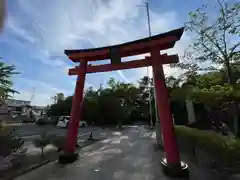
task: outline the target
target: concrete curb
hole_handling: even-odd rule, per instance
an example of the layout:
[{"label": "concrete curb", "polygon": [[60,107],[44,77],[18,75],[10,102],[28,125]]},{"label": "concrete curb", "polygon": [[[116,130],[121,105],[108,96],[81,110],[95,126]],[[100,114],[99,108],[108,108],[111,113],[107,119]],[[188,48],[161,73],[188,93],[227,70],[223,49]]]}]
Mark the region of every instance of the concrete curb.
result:
[{"label": "concrete curb", "polygon": [[52,160],[47,160],[38,164],[33,165],[25,169],[23,169],[23,170],[10,175],[8,177],[4,177],[3,180],[12,180],[17,177],[27,173],[38,168],[51,162],[56,161],[56,159]]},{"label": "concrete curb", "polygon": [[[23,169],[23,170],[12,174],[7,177],[5,177],[1,180],[12,180],[17,177],[25,174],[47,164],[55,161],[57,162],[57,157],[56,159],[48,160],[45,161],[37,164],[31,165],[33,166],[28,167],[25,169]],[[98,139],[94,139],[89,142],[88,140],[89,143],[86,143],[78,147],[78,149],[80,149],[93,144],[96,142],[103,140],[105,138],[102,138]]]}]

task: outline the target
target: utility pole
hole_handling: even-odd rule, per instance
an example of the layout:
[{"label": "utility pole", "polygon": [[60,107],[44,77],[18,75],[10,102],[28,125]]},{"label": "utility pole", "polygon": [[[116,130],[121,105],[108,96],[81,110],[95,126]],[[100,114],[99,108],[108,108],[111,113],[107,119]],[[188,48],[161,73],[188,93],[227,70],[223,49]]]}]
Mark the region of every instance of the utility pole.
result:
[{"label": "utility pole", "polygon": [[33,87],[31,95],[29,100],[30,102],[31,103],[35,97],[35,91],[36,89],[37,88]]},{"label": "utility pole", "polygon": [[151,27],[150,20],[149,7],[149,3],[147,2],[145,2],[145,5],[147,13],[148,23],[148,27],[149,37],[151,37]]},{"label": "utility pole", "polygon": [[[151,39],[151,28],[150,19],[149,8],[149,4],[147,0],[145,3],[145,4],[147,15],[148,29],[149,35],[149,39]],[[153,77],[153,88],[155,103],[155,116],[157,122],[158,119],[158,113],[156,101],[156,94],[155,89],[154,74]],[[152,116],[151,112],[152,114],[151,99],[151,87],[149,83],[149,93],[150,109],[150,123],[151,127],[153,127]],[[148,71],[148,66],[147,69],[147,74],[149,74]],[[153,72],[152,73],[153,75]]]}]

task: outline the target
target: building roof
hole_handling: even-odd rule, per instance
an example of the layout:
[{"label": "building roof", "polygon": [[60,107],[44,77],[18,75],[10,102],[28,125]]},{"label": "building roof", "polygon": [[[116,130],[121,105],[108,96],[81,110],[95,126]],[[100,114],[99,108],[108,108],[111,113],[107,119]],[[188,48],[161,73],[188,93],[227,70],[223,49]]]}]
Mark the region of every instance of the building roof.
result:
[{"label": "building roof", "polygon": [[23,106],[30,105],[31,101],[21,100],[11,99],[7,99],[6,102],[7,105],[10,106],[18,107]]},{"label": "building roof", "polygon": [[26,100],[12,99],[7,99],[6,102],[10,102],[8,101],[12,102],[10,101],[19,102],[26,102],[30,103],[31,101]]}]

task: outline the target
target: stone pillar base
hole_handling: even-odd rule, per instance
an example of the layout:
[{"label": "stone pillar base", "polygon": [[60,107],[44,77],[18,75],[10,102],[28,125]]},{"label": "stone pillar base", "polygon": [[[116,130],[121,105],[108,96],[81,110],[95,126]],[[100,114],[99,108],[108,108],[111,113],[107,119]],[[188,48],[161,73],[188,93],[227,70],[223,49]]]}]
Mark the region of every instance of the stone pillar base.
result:
[{"label": "stone pillar base", "polygon": [[171,177],[178,178],[187,178],[189,177],[189,173],[188,166],[186,163],[181,161],[180,164],[181,165],[171,165],[167,164],[167,162],[166,158],[163,158],[161,162],[162,168],[163,168],[163,172],[167,175]]}]

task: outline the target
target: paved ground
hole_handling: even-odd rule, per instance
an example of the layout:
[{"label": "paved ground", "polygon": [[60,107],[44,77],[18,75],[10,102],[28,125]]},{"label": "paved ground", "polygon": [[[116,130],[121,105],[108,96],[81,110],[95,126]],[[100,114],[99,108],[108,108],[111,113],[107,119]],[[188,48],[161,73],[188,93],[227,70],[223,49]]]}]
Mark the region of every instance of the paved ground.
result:
[{"label": "paved ground", "polygon": [[[99,128],[94,128],[96,129],[90,128],[86,128],[82,129],[78,129],[80,130],[78,138],[78,143],[80,144],[85,141],[89,138],[89,135],[92,130],[93,133],[93,138],[104,138],[109,135],[109,130],[107,130]],[[34,155],[39,154],[41,153],[41,149],[36,147],[35,146],[32,141],[31,142],[29,138],[28,137],[27,142],[25,138],[25,142],[23,148],[27,148],[27,154],[30,155]],[[54,146],[50,145],[49,145],[44,148],[44,152],[51,151],[52,149],[56,149]],[[37,138],[36,136],[32,136],[34,137],[30,139],[33,140],[33,138]],[[65,132],[60,135],[62,135],[67,132]],[[55,134],[57,134],[56,132]],[[59,132],[58,133],[59,135]]]},{"label": "paved ground", "polygon": [[[34,139],[35,139],[40,136],[43,132],[48,132],[52,134],[56,134],[57,135],[62,136],[66,135],[67,131],[67,128],[59,128],[55,126],[51,125],[46,125],[40,126],[33,123],[29,124],[20,124],[17,126],[15,126],[17,130],[16,129],[15,134],[25,139],[25,141],[31,141]],[[87,134],[87,135],[92,131],[94,131],[98,129],[99,128],[93,127],[87,127],[85,128],[79,128],[79,135],[82,136]]]},{"label": "paved ground", "polygon": [[[51,163],[15,179],[16,180],[79,180],[77,179],[86,180],[141,180],[139,179],[148,180],[168,180],[172,178],[167,177],[162,173],[160,165],[160,160],[164,153],[155,149],[155,134],[142,126],[132,126],[122,132],[114,131],[108,131],[106,139],[90,146],[86,147],[81,150],[79,160],[69,165],[60,165],[56,162]],[[202,174],[195,169],[192,173],[190,168],[190,178],[195,180],[206,179]]]},{"label": "paved ground", "polygon": [[[34,155],[42,153],[40,148],[36,148],[33,143],[33,140],[38,138],[44,132],[50,133],[53,134],[60,136],[65,136],[67,133],[67,128],[59,128],[55,126],[51,125],[46,125],[40,126],[33,123],[26,124],[22,124],[18,123],[19,124],[14,124],[14,126],[17,130],[14,133],[18,136],[22,137],[25,141],[23,148],[27,148],[27,154],[30,155]],[[93,131],[93,137],[104,137],[107,135],[105,130],[101,128],[97,127],[93,127],[89,126],[90,127],[83,128],[79,128],[78,137],[78,142],[82,142],[88,139],[91,131],[92,133]],[[44,148],[45,153],[47,151],[51,151],[54,147],[50,145]]]}]

